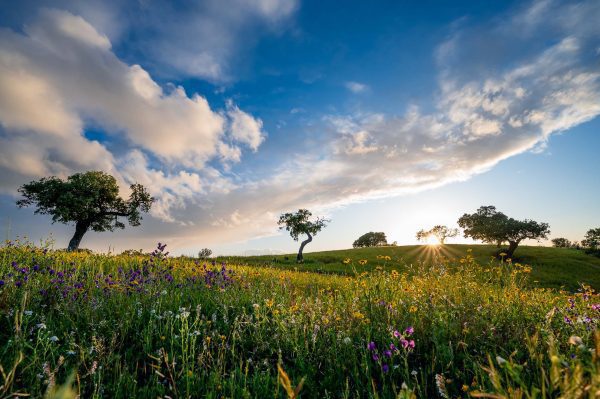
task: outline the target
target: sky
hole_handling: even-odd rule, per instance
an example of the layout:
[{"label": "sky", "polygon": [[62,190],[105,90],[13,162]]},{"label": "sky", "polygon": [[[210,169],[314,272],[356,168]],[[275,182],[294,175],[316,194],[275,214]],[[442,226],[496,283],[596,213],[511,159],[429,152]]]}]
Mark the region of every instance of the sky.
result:
[{"label": "sky", "polygon": [[[414,244],[416,231],[439,223],[454,227],[459,216],[490,204],[511,217],[549,222],[552,236],[580,240],[588,229],[600,226],[600,134],[600,3],[596,1],[346,1],[255,0],[159,1],[155,0],[86,2],[72,0],[24,1],[0,4],[0,221],[5,239],[25,236],[34,241],[53,239],[56,247],[65,247],[75,228],[51,223],[49,218],[15,206],[19,185],[46,176],[66,177],[79,172],[99,169],[115,176],[125,197],[130,183],[143,183],[157,200],[141,226],[113,232],[86,234],[81,246],[102,251],[138,248],[149,250],[162,241],[175,253],[193,254],[207,246],[220,255],[293,252],[299,245],[276,227],[279,214],[305,208],[332,221],[305,250],[349,248],[354,240],[368,231],[382,231],[399,244]],[[470,242],[460,237],[453,242]]]}]

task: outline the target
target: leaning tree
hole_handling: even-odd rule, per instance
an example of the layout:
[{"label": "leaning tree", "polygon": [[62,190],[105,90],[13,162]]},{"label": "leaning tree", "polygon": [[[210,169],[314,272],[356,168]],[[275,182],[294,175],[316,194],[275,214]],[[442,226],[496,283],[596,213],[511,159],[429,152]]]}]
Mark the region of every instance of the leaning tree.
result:
[{"label": "leaning tree", "polygon": [[300,209],[294,213],[285,213],[281,215],[278,222],[279,228],[287,230],[292,238],[296,241],[298,241],[299,236],[303,234],[307,236],[306,240],[302,241],[297,256],[297,262],[299,263],[303,262],[303,250],[306,245],[311,242],[313,237],[326,226],[326,224],[329,220],[319,217],[312,221],[310,219],[312,213],[306,209]]},{"label": "leaning tree", "polygon": [[474,214],[464,214],[458,221],[459,226],[464,230],[464,236],[485,242],[499,245],[508,242],[509,246],[505,253],[508,258],[512,258],[514,252],[517,248],[520,242],[525,239],[546,239],[550,232],[548,224],[526,219],[521,221],[511,218],[500,212],[498,212],[494,206],[482,206]]},{"label": "leaning tree", "polygon": [[457,236],[459,232],[457,228],[450,228],[446,226],[442,225],[437,225],[429,230],[420,229],[416,234],[417,241],[423,241],[432,236],[436,237],[440,244],[444,244],[446,239]]},{"label": "leaning tree", "polygon": [[127,201],[119,197],[119,190],[116,179],[112,176],[100,171],[89,171],[84,173],[77,173],[64,180],[54,176],[45,178],[22,185],[18,190],[25,197],[17,201],[18,207],[36,206],[35,214],[51,214],[53,223],[58,222],[67,224],[75,222],[75,232],[69,243],[68,250],[72,251],[78,249],[81,240],[85,233],[90,229],[97,232],[112,231],[117,228],[123,229],[126,225],[118,218],[126,218],[130,226],[139,226],[142,219],[141,212],[148,212],[154,200],[143,186],[139,184],[130,185],[131,193]]}]

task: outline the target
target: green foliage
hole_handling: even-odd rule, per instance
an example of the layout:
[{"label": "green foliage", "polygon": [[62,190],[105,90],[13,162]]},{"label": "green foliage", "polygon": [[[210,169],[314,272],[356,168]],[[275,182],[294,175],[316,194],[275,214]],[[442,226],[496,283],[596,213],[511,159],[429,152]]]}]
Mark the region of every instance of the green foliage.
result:
[{"label": "green foliage", "polygon": [[488,243],[495,243],[499,245],[506,242],[510,244],[507,255],[511,257],[520,242],[525,239],[536,239],[534,240],[546,239],[550,232],[548,223],[542,223],[527,219],[522,221],[511,218],[500,212],[498,212],[494,206],[482,206],[474,214],[465,214],[457,220],[459,225],[464,231],[464,236],[468,237]]},{"label": "green foliage", "polygon": [[437,225],[429,230],[420,229],[416,234],[417,240],[421,241],[425,240],[429,237],[432,236],[436,237],[440,244],[445,244],[445,241],[447,238],[456,237],[459,233],[458,229],[454,228],[450,228],[446,226],[442,225]]},{"label": "green foliage", "polygon": [[310,219],[312,213],[306,209],[300,209],[294,213],[285,213],[281,215],[278,222],[279,228],[287,230],[292,238],[297,241],[300,235],[305,234],[305,235],[314,236],[325,227],[329,220],[319,217],[312,221]]},{"label": "green foliage", "polygon": [[198,256],[199,259],[205,259],[209,258],[212,254],[212,250],[208,248],[204,248],[199,251]]},{"label": "green foliage", "polygon": [[594,250],[600,250],[600,228],[597,228],[593,229],[587,230],[584,240],[581,242],[584,247]]},{"label": "green foliage", "polygon": [[364,234],[354,241],[353,246],[354,248],[369,247],[383,246],[388,245],[386,236],[384,232],[369,232]]},{"label": "green foliage", "polygon": [[119,218],[124,217],[131,226],[139,226],[142,219],[141,212],[149,212],[153,199],[142,185],[133,183],[130,187],[131,191],[129,199],[125,200],[119,197],[119,189],[115,177],[100,171],[90,171],[71,175],[65,181],[55,176],[45,178],[22,185],[17,191],[24,197],[16,202],[18,207],[36,206],[35,214],[51,214],[53,223],[76,223],[76,246],[73,239],[69,246],[70,251],[76,249],[82,236],[89,229],[97,232],[110,231],[117,229],[122,229],[126,226]]},{"label": "green foliage", "polygon": [[561,248],[570,248],[574,246],[574,244],[569,240],[565,238],[555,238],[551,240],[551,241],[554,247]]}]

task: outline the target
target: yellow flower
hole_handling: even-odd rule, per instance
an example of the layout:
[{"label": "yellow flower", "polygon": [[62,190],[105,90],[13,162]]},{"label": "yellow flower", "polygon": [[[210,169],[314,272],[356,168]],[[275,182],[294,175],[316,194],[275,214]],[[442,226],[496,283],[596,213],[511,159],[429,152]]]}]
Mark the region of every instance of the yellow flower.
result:
[{"label": "yellow flower", "polygon": [[211,342],[211,338],[210,336],[206,336],[205,339],[206,343],[210,343]]},{"label": "yellow flower", "polygon": [[351,259],[349,258],[347,258],[343,260],[342,263],[345,264],[349,264],[351,261]]},{"label": "yellow flower", "polygon": [[507,253],[503,252],[502,252],[498,254],[500,255],[499,256],[503,257],[507,256]]},{"label": "yellow flower", "polygon": [[362,265],[368,264],[366,263],[369,262],[365,259],[361,259],[363,260],[359,260],[359,264]]},{"label": "yellow flower", "polygon": [[409,312],[411,313],[415,313],[417,311],[417,307],[413,305],[409,308]]},{"label": "yellow flower", "polygon": [[268,308],[271,308],[274,304],[274,303],[273,299],[267,299],[266,298],[265,303]]},{"label": "yellow flower", "polygon": [[469,388],[469,386],[465,384],[462,385],[462,390],[463,392],[467,392]]}]

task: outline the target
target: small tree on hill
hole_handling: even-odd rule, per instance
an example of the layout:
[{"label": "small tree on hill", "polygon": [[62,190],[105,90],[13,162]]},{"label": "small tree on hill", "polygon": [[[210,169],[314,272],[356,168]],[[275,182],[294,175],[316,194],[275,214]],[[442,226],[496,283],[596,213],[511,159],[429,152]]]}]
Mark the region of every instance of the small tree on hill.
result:
[{"label": "small tree on hill", "polygon": [[198,256],[199,259],[205,259],[209,258],[212,254],[212,250],[208,248],[204,248],[199,251]]},{"label": "small tree on hill", "polygon": [[594,250],[600,250],[600,228],[594,228],[596,229],[591,229],[587,231],[583,241],[581,241],[582,246],[589,249]]},{"label": "small tree on hill", "polygon": [[18,207],[36,206],[35,214],[48,214],[52,216],[53,223],[75,223],[75,232],[69,243],[68,250],[73,251],[78,248],[82,238],[89,229],[97,232],[112,231],[117,228],[123,229],[126,225],[118,218],[125,217],[131,226],[139,226],[142,219],[141,212],[149,212],[153,199],[142,185],[138,184],[130,185],[131,193],[129,199],[125,200],[119,197],[119,190],[115,177],[100,171],[90,171],[72,175],[65,180],[52,176],[25,184],[17,190],[25,197],[17,201]]},{"label": "small tree on hill", "polygon": [[314,236],[325,227],[329,220],[318,217],[313,221],[310,220],[312,213],[306,209],[300,209],[294,213],[285,213],[281,215],[278,222],[279,228],[287,230],[292,238],[296,241],[298,241],[299,236],[303,234],[307,236],[306,240],[302,241],[297,256],[297,262],[300,263],[303,261],[303,250],[306,245],[312,241],[313,236]]},{"label": "small tree on hill", "polygon": [[555,238],[551,240],[552,243],[554,247],[561,248],[570,248],[574,246],[572,242],[570,240],[560,237],[562,238]]},{"label": "small tree on hill", "polygon": [[386,236],[384,232],[369,232],[364,234],[354,241],[353,246],[355,248],[362,247],[366,247],[383,246],[388,245]]},{"label": "small tree on hill", "polygon": [[459,233],[458,229],[454,228],[450,228],[446,226],[442,225],[435,225],[432,229],[428,230],[420,229],[416,234],[417,240],[421,241],[425,240],[429,237],[432,236],[436,237],[440,244],[444,244],[447,238],[456,237]]},{"label": "small tree on hill", "polygon": [[511,218],[500,212],[498,212],[494,206],[482,206],[474,214],[464,214],[458,221],[459,226],[464,229],[464,236],[490,243],[495,243],[499,245],[508,242],[509,246],[506,252],[508,258],[512,258],[515,251],[522,240],[527,239],[546,239],[550,232],[548,223],[541,223],[528,219],[521,221]]}]

